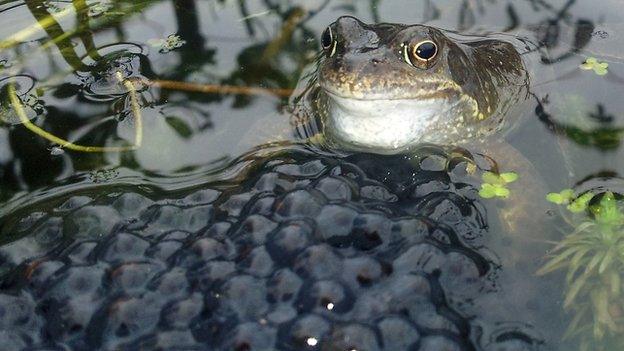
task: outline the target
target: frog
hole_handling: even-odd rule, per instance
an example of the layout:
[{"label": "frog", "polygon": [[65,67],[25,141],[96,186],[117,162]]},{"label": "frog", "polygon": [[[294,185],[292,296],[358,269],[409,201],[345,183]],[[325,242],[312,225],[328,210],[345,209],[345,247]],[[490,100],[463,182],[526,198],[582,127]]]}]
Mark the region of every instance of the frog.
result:
[{"label": "frog", "polygon": [[[530,101],[530,73],[516,44],[495,36],[468,35],[420,24],[381,23],[367,24],[354,17],[344,16],[331,23],[320,36],[321,51],[318,59],[302,80],[291,100],[293,125],[297,136],[312,143],[333,149],[388,155],[407,154],[428,144],[447,145],[449,166],[457,154],[468,160],[466,170],[475,174],[476,182],[481,181],[479,173],[512,174],[518,178],[508,185],[509,194],[503,198],[481,199],[487,209],[489,220],[497,220],[499,228],[490,239],[490,248],[502,257],[502,265],[512,270],[522,266],[522,273],[515,272],[510,275],[524,278],[505,282],[511,291],[528,291],[521,281],[529,282],[546,252],[547,241],[554,237],[554,227],[545,198],[547,187],[530,160],[505,140],[522,120],[522,112]],[[528,299],[530,294],[512,299]]]},{"label": "frog", "polygon": [[528,76],[519,53],[511,43],[493,39],[465,36],[425,25],[383,24],[366,24],[353,17],[345,16],[338,19],[324,30],[321,38],[322,52],[312,84],[300,98],[307,99],[308,110],[303,114],[312,114],[320,118],[321,133],[341,145],[353,150],[392,154],[402,152],[422,143],[446,144],[453,143],[458,144],[499,134],[512,122],[507,114],[516,101],[522,98],[528,83]]},{"label": "frog", "polygon": [[[367,24],[352,16],[343,16],[328,26],[321,35],[321,52],[317,61],[300,82],[291,100],[293,123],[297,137],[335,149],[390,155],[404,153],[427,144],[446,145],[470,150],[472,162],[479,157],[485,158],[486,168],[497,173],[507,170],[531,175],[520,176],[515,186],[524,191],[512,193],[509,199],[513,206],[504,222],[509,227],[520,227],[517,214],[523,212],[516,208],[543,198],[545,193],[531,163],[503,139],[519,122],[521,108],[529,96],[529,75],[518,49],[513,43],[494,37],[461,34],[425,25],[389,23]],[[530,194],[534,199],[520,198]]]}]

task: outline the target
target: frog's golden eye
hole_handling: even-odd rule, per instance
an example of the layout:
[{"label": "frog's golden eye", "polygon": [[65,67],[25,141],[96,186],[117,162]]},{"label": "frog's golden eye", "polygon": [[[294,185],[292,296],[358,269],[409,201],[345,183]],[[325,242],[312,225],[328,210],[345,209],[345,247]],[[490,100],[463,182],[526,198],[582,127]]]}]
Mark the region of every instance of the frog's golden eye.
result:
[{"label": "frog's golden eye", "polygon": [[416,67],[428,67],[430,63],[436,56],[438,52],[438,47],[433,41],[429,40],[424,40],[413,45],[405,44],[403,48],[404,48],[404,55],[407,62]]},{"label": "frog's golden eye", "polygon": [[327,27],[323,33],[321,37],[321,44],[323,49],[328,52],[329,57],[333,56],[336,50],[336,47],[337,43],[332,30],[331,27]]}]

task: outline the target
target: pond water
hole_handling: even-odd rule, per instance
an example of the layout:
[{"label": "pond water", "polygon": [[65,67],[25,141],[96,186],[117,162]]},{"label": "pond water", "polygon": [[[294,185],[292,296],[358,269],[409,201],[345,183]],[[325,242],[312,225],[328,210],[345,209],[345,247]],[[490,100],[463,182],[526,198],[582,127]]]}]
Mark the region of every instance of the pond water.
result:
[{"label": "pond water", "polygon": [[[7,350],[154,350],[317,350],[612,350],[624,348],[623,271],[624,265],[624,190],[622,154],[624,61],[623,4],[618,0],[439,0],[252,0],[100,1],[0,0],[0,230],[0,339]],[[474,36],[490,35],[515,43],[530,77],[525,100],[517,103],[513,129],[476,147],[463,145],[424,145],[399,155],[351,152],[302,141],[293,130],[291,95],[301,76],[318,62],[324,28],[345,14],[369,23],[423,24]]]}]

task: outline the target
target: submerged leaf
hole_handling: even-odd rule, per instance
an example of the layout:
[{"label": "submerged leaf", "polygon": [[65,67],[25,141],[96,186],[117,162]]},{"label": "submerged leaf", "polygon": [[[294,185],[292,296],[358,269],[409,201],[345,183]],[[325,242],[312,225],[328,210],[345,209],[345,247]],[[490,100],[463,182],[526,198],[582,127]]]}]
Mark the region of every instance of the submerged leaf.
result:
[{"label": "submerged leaf", "polygon": [[617,327],[612,317],[609,312],[609,300],[608,293],[605,289],[600,289],[592,291],[591,297],[594,308],[596,312],[598,321],[602,324],[605,324],[610,330],[615,331]]},{"label": "submerged leaf", "polygon": [[570,261],[569,268],[568,272],[566,276],[566,282],[571,283],[573,278],[578,270],[578,269],[582,267],[581,262],[581,261],[591,249],[591,248],[582,247],[578,247],[582,250],[577,251],[577,252],[572,258]]},{"label": "submerged leaf", "polygon": [[168,125],[172,127],[177,133],[180,137],[187,139],[191,137],[193,133],[192,129],[185,121],[178,117],[174,116],[168,116],[164,118]]},{"label": "submerged leaf", "polygon": [[610,289],[612,294],[616,296],[620,296],[621,283],[620,272],[616,271],[618,270],[614,270],[610,272],[609,277]]},{"label": "submerged leaf", "polygon": [[576,297],[581,290],[584,286],[590,274],[584,273],[579,277],[571,284],[567,293],[564,300],[564,308],[569,308]]},{"label": "submerged leaf", "polygon": [[602,261],[599,266],[598,271],[599,274],[603,274],[605,270],[609,267],[613,260],[615,253],[613,249],[609,249],[605,255],[604,259]]},{"label": "submerged leaf", "polygon": [[564,334],[563,339],[566,340],[579,333],[580,325],[581,322],[584,318],[589,309],[589,305],[585,304],[579,310],[575,311],[575,314],[566,331]]},{"label": "submerged leaf", "polygon": [[566,265],[567,263],[565,260],[574,254],[580,248],[576,247],[572,247],[559,254],[553,258],[549,261],[536,272],[537,275],[543,275],[549,273],[558,269]]}]

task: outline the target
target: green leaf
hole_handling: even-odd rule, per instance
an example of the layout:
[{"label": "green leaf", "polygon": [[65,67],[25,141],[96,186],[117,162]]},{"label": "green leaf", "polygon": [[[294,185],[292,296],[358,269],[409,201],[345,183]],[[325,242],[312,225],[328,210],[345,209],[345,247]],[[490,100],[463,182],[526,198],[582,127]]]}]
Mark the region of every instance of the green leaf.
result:
[{"label": "green leaf", "polygon": [[567,209],[574,213],[579,213],[584,211],[587,209],[587,205],[589,201],[594,197],[593,193],[589,192],[587,192],[576,199],[570,203],[567,207]]},{"label": "green leaf", "polygon": [[575,314],[566,331],[563,337],[564,341],[569,339],[576,334],[578,334],[580,330],[580,324],[583,320],[590,308],[588,304],[585,304],[579,309],[575,311]]},{"label": "green leaf", "polygon": [[590,69],[594,68],[589,65],[585,63],[584,63],[579,66],[581,69],[588,70],[592,70]]},{"label": "green leaf", "polygon": [[592,258],[586,267],[584,274],[588,274],[592,272],[596,267],[603,259],[606,255],[608,253],[604,252],[597,252]]},{"label": "green leaf", "polygon": [[563,189],[560,193],[565,199],[570,200],[574,197],[574,190],[569,188],[565,189]]},{"label": "green leaf", "polygon": [[565,265],[565,260],[574,254],[579,249],[576,247],[572,247],[559,254],[553,258],[549,261],[536,272],[537,275],[543,275],[549,273],[558,269]]},{"label": "green leaf", "polygon": [[168,125],[172,127],[176,131],[178,135],[185,139],[187,139],[191,137],[193,133],[192,129],[185,121],[178,117],[174,116],[166,116],[165,119]]},{"label": "green leaf", "polygon": [[500,174],[500,178],[506,183],[510,183],[516,181],[518,178],[518,174],[514,172],[505,172],[507,173],[502,173]]},{"label": "green leaf", "polygon": [[609,267],[613,260],[615,253],[613,249],[609,249],[605,255],[598,269],[598,274],[603,274],[607,267]]},{"label": "green leaf", "polygon": [[591,249],[592,248],[580,247],[579,246],[580,250],[571,258],[568,272],[566,275],[566,281],[570,284],[576,273],[582,266],[581,263],[582,260]]},{"label": "green leaf", "polygon": [[578,294],[584,286],[590,274],[583,274],[575,280],[570,286],[568,291],[566,294],[564,301],[564,308],[569,308],[572,303],[575,299]]},{"label": "green leaf", "polygon": [[510,191],[506,188],[502,186],[494,186],[494,191],[496,196],[504,198],[506,198],[510,195]]},{"label": "green leaf", "polygon": [[560,205],[564,203],[565,201],[564,197],[559,193],[548,193],[546,197],[546,200],[553,203],[558,204]]},{"label": "green leaf", "polygon": [[546,199],[551,202],[558,204],[566,204],[570,202],[573,198],[574,196],[574,190],[569,188],[565,189],[564,189],[558,193],[551,193],[547,194]]},{"label": "green leaf", "polygon": [[488,183],[486,183],[481,185],[481,188],[479,192],[479,195],[483,198],[487,199],[492,198],[496,196],[496,191],[494,186]]},{"label": "green leaf", "polygon": [[616,326],[609,312],[609,303],[608,292],[602,288],[597,290],[592,291],[591,296],[592,302],[597,315],[598,319],[602,324],[606,324],[611,330],[616,329]]},{"label": "green leaf", "polygon": [[482,180],[486,183],[493,184],[491,185],[503,184],[505,183],[503,179],[498,175],[492,172],[486,171],[488,172],[484,172],[482,176]]},{"label": "green leaf", "polygon": [[574,230],[573,234],[572,234],[565,240],[576,241],[583,241],[587,240],[587,234],[582,232],[588,232],[593,229],[596,225],[595,221],[586,221],[577,226]]},{"label": "green leaf", "polygon": [[621,282],[620,273],[616,270],[614,270],[610,272],[609,276],[609,280],[611,291],[611,293],[617,297],[619,297],[621,286]]}]

